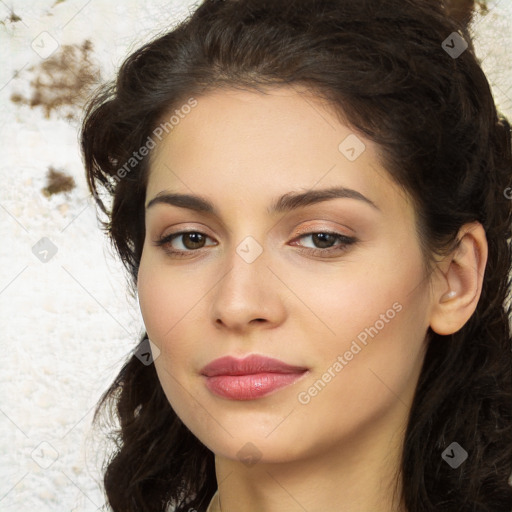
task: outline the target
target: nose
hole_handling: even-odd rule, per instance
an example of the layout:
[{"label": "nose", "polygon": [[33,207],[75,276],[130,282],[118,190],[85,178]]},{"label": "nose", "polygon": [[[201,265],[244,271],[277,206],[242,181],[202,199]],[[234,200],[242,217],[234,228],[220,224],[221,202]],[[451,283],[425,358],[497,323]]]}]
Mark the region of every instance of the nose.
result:
[{"label": "nose", "polygon": [[236,332],[240,334],[257,327],[264,328],[276,327],[283,322],[286,313],[283,298],[282,284],[268,266],[267,252],[265,250],[253,261],[241,252],[233,251],[226,263],[227,270],[216,287],[212,296],[212,318],[217,328]]}]

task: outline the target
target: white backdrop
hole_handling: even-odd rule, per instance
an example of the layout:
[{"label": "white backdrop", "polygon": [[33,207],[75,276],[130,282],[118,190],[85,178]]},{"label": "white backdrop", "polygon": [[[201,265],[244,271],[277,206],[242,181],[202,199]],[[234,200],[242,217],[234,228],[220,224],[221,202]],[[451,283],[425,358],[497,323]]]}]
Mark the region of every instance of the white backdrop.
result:
[{"label": "white backdrop", "polygon": [[[12,94],[30,95],[30,83],[42,61],[68,44],[82,44],[87,38],[93,42],[92,57],[101,69],[103,79],[110,79],[125,56],[138,46],[184,17],[195,4],[190,0],[164,0],[112,2],[108,0],[13,0],[9,3],[0,0],[0,44],[2,59],[0,69],[0,321],[1,329],[0,410],[0,511],[97,511],[104,502],[99,482],[102,453],[92,448],[90,424],[94,407],[101,394],[113,378],[136,341],[143,327],[136,301],[128,295],[123,272],[98,226],[93,205],[86,187],[77,141],[78,122],[55,114],[46,119],[43,109],[12,102]],[[474,27],[477,52],[492,84],[498,107],[512,119],[512,0],[492,0],[487,15],[475,19]],[[77,187],[69,193],[46,197],[41,193],[49,165],[63,170],[74,177]]]}]

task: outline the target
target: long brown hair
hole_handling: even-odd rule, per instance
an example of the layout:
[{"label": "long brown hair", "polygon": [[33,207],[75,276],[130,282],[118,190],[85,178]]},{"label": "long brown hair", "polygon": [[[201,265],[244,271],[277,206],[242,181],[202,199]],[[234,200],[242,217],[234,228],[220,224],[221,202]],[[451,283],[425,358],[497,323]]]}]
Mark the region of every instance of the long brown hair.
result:
[{"label": "long brown hair", "polygon": [[[104,225],[128,271],[135,287],[144,238],[144,204],[148,167],[147,156],[128,168],[125,163],[147,142],[161,118],[191,98],[223,86],[253,89],[275,85],[302,84],[328,100],[355,129],[380,145],[387,171],[413,198],[420,221],[420,238],[427,257],[452,247],[462,224],[478,220],[486,231],[489,253],[482,294],[475,313],[461,330],[447,337],[429,331],[429,345],[410,414],[401,466],[404,502],[409,512],[504,512],[512,510],[512,488],[507,482],[512,470],[512,348],[507,297],[510,291],[511,250],[512,166],[510,126],[497,112],[488,82],[475,56],[468,30],[446,14],[441,0],[205,0],[190,17],[169,32],[136,51],[123,63],[116,80],[95,97],[87,109],[81,137],[89,185],[106,220]],[[111,411],[118,421],[112,425],[116,448],[106,467],[104,482],[109,504],[115,512],[164,511],[170,504],[179,512],[190,510],[204,511],[217,486],[212,453],[182,424],[164,395],[153,364],[146,366],[133,354],[103,397],[95,416]],[[468,459],[455,470],[441,459],[442,451],[454,440],[468,452]]]}]

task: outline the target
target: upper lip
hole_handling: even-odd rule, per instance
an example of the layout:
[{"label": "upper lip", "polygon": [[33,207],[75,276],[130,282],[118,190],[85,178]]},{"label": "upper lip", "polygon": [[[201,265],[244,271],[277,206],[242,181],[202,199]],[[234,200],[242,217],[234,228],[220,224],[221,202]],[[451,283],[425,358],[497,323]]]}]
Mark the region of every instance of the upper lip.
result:
[{"label": "upper lip", "polygon": [[290,365],[276,359],[258,355],[252,355],[242,359],[238,359],[231,356],[227,356],[216,359],[202,368],[201,374],[210,377],[222,375],[228,375],[232,376],[256,374],[261,373],[301,373],[308,370],[304,367]]}]

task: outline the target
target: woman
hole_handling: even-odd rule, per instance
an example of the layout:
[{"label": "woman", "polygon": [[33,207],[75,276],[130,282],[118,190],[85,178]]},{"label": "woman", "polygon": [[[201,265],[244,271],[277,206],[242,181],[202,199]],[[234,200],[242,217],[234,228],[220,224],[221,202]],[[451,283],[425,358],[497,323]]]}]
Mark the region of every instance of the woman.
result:
[{"label": "woman", "polygon": [[[146,331],[96,412],[113,410],[120,423],[116,450],[106,468],[104,484],[113,511],[331,512],[512,511],[512,356],[507,304],[511,258],[511,149],[509,124],[497,113],[487,81],[475,57],[468,32],[433,0],[279,0],[205,0],[184,23],[129,56],[115,82],[90,104],[82,130],[82,145],[90,187],[107,219],[105,226],[136,288]],[[102,200],[101,188],[113,201]]]}]

